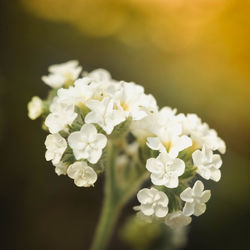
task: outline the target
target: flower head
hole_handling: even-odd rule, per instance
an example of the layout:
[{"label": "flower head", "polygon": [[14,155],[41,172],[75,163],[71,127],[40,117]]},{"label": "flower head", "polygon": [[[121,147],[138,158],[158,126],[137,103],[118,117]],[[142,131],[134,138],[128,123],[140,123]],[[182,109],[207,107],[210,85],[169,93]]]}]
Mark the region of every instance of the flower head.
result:
[{"label": "flower head", "polygon": [[147,160],[146,168],[151,172],[151,180],[153,184],[158,185],[163,185],[169,188],[176,188],[178,185],[178,177],[182,175],[184,172],[185,168],[185,164],[182,160],[177,158],[173,158],[167,153],[160,153],[158,157],[156,158],[151,158]]},{"label": "flower head", "polygon": [[48,161],[52,160],[52,163],[55,164],[59,164],[60,161],[63,154],[67,147],[67,143],[65,139],[59,134],[52,134],[48,135],[45,141],[45,145],[47,149],[45,156],[46,160]]},{"label": "flower head", "polygon": [[112,79],[110,74],[107,70],[100,68],[98,69],[96,69],[90,72],[83,72],[83,76],[86,76],[94,81],[99,82],[106,82],[114,80]]},{"label": "flower head", "polygon": [[180,194],[180,198],[184,201],[186,202],[184,208],[183,207],[183,212],[185,216],[189,216],[193,214],[196,216],[199,216],[204,213],[206,209],[206,205],[205,203],[210,199],[211,195],[211,194],[210,190],[205,190],[204,192],[204,186],[202,182],[200,181],[196,181],[193,187],[193,188],[188,187]]},{"label": "flower head", "polygon": [[123,201],[122,195],[130,193],[147,179],[148,188],[144,188],[137,193],[137,197],[140,204],[135,209],[140,217],[147,221],[156,223],[163,222],[176,232],[183,232],[183,230],[175,230],[191,223],[191,215],[199,216],[206,211],[206,203],[211,195],[210,190],[205,190],[202,182],[198,180],[194,184],[192,188],[189,184],[199,175],[208,180],[220,181],[221,175],[220,169],[222,162],[220,155],[213,152],[225,153],[226,148],[225,143],[218,135],[216,131],[212,129],[195,114],[177,114],[177,109],[166,107],[159,109],[155,98],[150,94],[144,93],[144,87],[133,82],[118,81],[113,79],[108,71],[101,69],[85,72],[78,78],[82,69],[76,61],[71,61],[49,67],[49,75],[41,77],[43,81],[54,89],[50,90],[47,99],[43,100],[34,96],[28,106],[29,118],[35,119],[42,114],[43,128],[52,133],[47,136],[45,143],[47,150],[45,154],[46,160],[51,160],[57,175],[67,175],[74,180],[75,184],[80,187],[92,187],[97,180],[97,174],[106,172],[108,188],[112,195],[114,190],[118,198]]},{"label": "flower head", "polygon": [[43,112],[43,103],[41,99],[39,97],[35,96],[34,96],[28,104],[28,115],[30,119],[34,120],[40,116]]},{"label": "flower head", "polygon": [[105,97],[102,101],[92,100],[91,100],[86,104],[88,108],[92,111],[88,113],[85,118],[85,122],[88,123],[95,123],[99,125],[107,134],[111,134],[111,133],[116,125],[120,124],[121,122],[125,121],[126,117],[124,111],[117,106],[114,100],[109,97]]},{"label": "flower head", "polygon": [[147,116],[147,109],[150,109],[151,104],[153,107],[156,103],[152,102],[147,95],[144,94],[144,89],[143,87],[132,82],[121,82],[121,88],[117,92],[114,97],[118,102],[120,106],[125,113],[127,117],[130,116],[134,120],[140,120],[146,116]]},{"label": "flower head", "polygon": [[177,157],[180,152],[185,149],[192,145],[192,141],[187,135],[183,135],[182,128],[181,124],[175,115],[176,109],[173,110],[168,107],[163,107],[155,117],[156,121],[156,125],[152,129],[152,133],[156,136],[147,138],[147,144],[150,148],[154,150],[158,150],[161,152],[167,152],[173,157]]},{"label": "flower head", "polygon": [[138,201],[142,204],[138,207],[142,213],[147,216],[151,216],[154,215],[161,218],[166,216],[168,212],[168,203],[169,201],[167,196],[165,193],[154,188],[149,189],[147,188],[143,188],[138,192],[137,197]]},{"label": "flower head", "polygon": [[86,162],[80,161],[82,162],[76,162],[69,166],[67,170],[67,173],[70,178],[74,179],[74,182],[76,186],[81,187],[88,187],[93,186],[97,179],[97,175],[93,168],[89,167]]},{"label": "flower head", "polygon": [[52,133],[57,133],[60,131],[65,129],[67,125],[71,125],[77,116],[77,112],[76,114],[74,110],[75,110],[74,105],[65,103],[56,98],[52,103],[50,107],[50,109],[51,113],[49,114],[45,120],[45,124],[48,128],[51,134]]},{"label": "flower head", "polygon": [[47,76],[43,76],[42,79],[46,84],[53,88],[59,88],[68,83],[68,82],[72,82],[77,79],[82,69],[82,67],[80,66],[78,66],[78,61],[73,60],[65,63],[50,66],[49,69],[50,74]]},{"label": "flower head", "polygon": [[107,140],[106,136],[100,133],[97,133],[97,130],[94,125],[90,124],[84,124],[79,132],[74,132],[69,135],[68,140],[70,146],[73,150],[74,155],[77,161],[78,160],[83,159],[87,159],[90,163],[95,164],[100,158],[102,153],[102,149],[106,146],[107,142]]},{"label": "flower head", "polygon": [[221,158],[219,154],[213,154],[212,150],[209,149],[205,146],[203,146],[202,150],[196,150],[192,155],[193,160],[194,164],[197,168],[197,173],[201,175],[203,178],[208,179],[206,180],[211,179],[215,181],[219,181],[221,177],[221,173],[220,168],[222,164],[222,162]]},{"label": "flower head", "polygon": [[180,114],[177,116],[177,120],[182,124],[183,133],[189,135],[192,139],[194,143],[198,144],[201,149],[204,145],[205,146],[212,150],[217,150],[221,153],[224,154],[226,150],[226,146],[224,141],[219,137],[218,137],[217,133],[214,129],[210,129],[207,123],[202,123],[201,119],[195,114],[188,114],[185,116],[184,114]]}]

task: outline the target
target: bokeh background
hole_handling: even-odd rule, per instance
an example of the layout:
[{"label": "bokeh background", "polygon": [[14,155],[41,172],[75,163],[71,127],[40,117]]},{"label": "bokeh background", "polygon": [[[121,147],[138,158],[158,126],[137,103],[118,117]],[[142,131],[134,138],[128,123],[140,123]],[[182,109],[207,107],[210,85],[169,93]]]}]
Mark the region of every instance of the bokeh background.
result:
[{"label": "bokeh background", "polygon": [[[27,116],[27,103],[34,94],[45,98],[48,88],[40,81],[40,76],[47,73],[47,67],[52,64],[64,62],[71,59],[78,59],[86,71],[101,67],[110,71],[115,79],[134,81],[144,86],[147,93],[153,93],[161,106],[166,105],[177,108],[181,112],[195,112],[211,125],[227,143],[227,152],[224,158],[221,182],[211,184],[212,194],[206,214],[194,220],[188,234],[188,241],[184,249],[214,249],[245,249],[249,248],[250,188],[250,132],[250,1],[246,0],[73,0],[0,0],[0,6],[0,139],[1,171],[0,178],[1,220],[1,249],[20,250],[41,250],[48,249],[73,250],[88,249],[98,217],[102,202],[102,189],[103,179],[99,178],[96,188],[82,189],[76,187],[68,177],[57,177],[52,166],[44,158],[45,149],[44,145],[45,133],[41,130],[39,121],[30,121]],[[122,240],[120,230],[128,215],[133,214],[132,207],[134,200],[124,210],[112,239],[109,249],[133,249],[132,245]],[[150,249],[162,249],[153,244]]]}]

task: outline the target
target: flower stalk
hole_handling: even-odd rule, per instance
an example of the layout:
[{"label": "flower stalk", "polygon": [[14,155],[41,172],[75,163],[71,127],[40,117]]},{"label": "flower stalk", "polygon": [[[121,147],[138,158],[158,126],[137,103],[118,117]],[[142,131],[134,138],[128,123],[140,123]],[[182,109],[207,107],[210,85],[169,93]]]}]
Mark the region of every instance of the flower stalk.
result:
[{"label": "flower stalk", "polygon": [[137,177],[133,177],[137,179],[135,182],[133,179],[127,179],[126,182],[127,182],[125,186],[121,186],[117,180],[117,169],[115,165],[115,161],[117,156],[117,147],[118,146],[111,142],[107,146],[107,160],[105,164],[105,177],[104,198],[103,205],[98,223],[92,244],[90,250],[96,250],[105,249],[111,236],[116,223],[122,209],[129,199],[134,196],[144,181],[149,177],[149,173],[145,171],[141,172]]},{"label": "flower stalk", "polygon": [[113,229],[118,216],[121,210],[121,206],[118,191],[116,188],[116,182],[114,173],[115,163],[115,149],[109,143],[107,150],[108,152],[107,163],[105,167],[105,190],[103,206],[97,228],[95,233],[94,238],[92,245],[90,249],[93,250],[105,249],[106,246],[112,234]]}]

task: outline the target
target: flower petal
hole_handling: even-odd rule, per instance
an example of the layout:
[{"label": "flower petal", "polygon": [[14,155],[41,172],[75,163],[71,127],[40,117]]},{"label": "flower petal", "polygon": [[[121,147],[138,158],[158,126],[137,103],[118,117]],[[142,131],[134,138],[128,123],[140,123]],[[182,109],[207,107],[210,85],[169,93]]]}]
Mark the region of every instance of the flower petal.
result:
[{"label": "flower petal", "polygon": [[166,216],[168,212],[168,208],[166,207],[164,207],[160,205],[159,205],[155,207],[155,215],[160,218],[161,218]]},{"label": "flower petal", "polygon": [[211,179],[217,182],[221,179],[221,171],[218,169],[212,168],[211,171]]},{"label": "flower petal", "polygon": [[150,158],[149,160],[148,158],[146,165],[146,169],[153,173],[162,173],[163,170],[164,172],[164,165],[159,160],[154,158]]},{"label": "flower petal", "polygon": [[204,189],[204,186],[202,182],[198,180],[199,181],[196,181],[192,189],[193,191],[193,195],[200,197]]},{"label": "flower petal", "polygon": [[150,190],[146,188],[144,188],[140,190],[137,194],[137,198],[139,202],[143,204],[150,203],[152,202],[152,195],[150,194]]},{"label": "flower petal", "polygon": [[201,196],[201,202],[204,203],[205,203],[210,199],[211,195],[211,191],[210,190],[207,190],[203,191],[203,192]]},{"label": "flower petal", "polygon": [[192,203],[186,202],[183,209],[183,214],[186,216],[191,216],[194,212],[194,204]]},{"label": "flower petal", "polygon": [[187,188],[180,194],[180,197],[183,201],[188,202],[193,202],[192,191],[193,190],[189,187]]},{"label": "flower petal", "polygon": [[206,204],[202,203],[196,203],[194,207],[194,213],[192,213],[196,216],[199,216],[203,214],[205,212],[206,208]]},{"label": "flower petal", "polygon": [[147,140],[147,146],[152,149],[155,150],[159,150],[161,147],[161,142],[159,138],[157,137],[148,137]]}]

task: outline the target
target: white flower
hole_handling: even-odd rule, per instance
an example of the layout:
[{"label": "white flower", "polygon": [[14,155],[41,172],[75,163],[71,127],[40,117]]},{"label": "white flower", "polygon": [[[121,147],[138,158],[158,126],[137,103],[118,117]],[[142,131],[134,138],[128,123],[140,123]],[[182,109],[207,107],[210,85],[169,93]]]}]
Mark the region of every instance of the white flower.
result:
[{"label": "white flower", "polygon": [[103,69],[97,69],[87,73],[89,72],[83,72],[83,74],[84,78],[88,77],[91,81],[91,85],[90,83],[89,86],[93,93],[91,97],[91,99],[97,100],[100,101],[107,96],[113,98],[116,93],[121,89],[121,84],[118,82],[112,79],[110,73],[107,71]]},{"label": "white flower", "polygon": [[[156,113],[156,121],[157,119],[158,127],[163,128],[169,127],[170,123],[172,128],[173,126],[176,132],[177,131],[176,133],[179,134],[181,133],[181,124],[178,123],[180,122],[176,119],[176,115],[177,109],[173,109],[169,107],[165,106],[166,107],[161,108],[157,114]],[[158,128],[154,128],[153,132],[158,131]]]},{"label": "white flower", "polygon": [[145,94],[141,96],[139,107],[140,105],[140,110],[141,114],[142,112],[144,113],[142,117],[145,117],[149,115],[150,114],[154,114],[158,112],[158,106],[156,100],[154,96],[150,94]]},{"label": "white flower", "polygon": [[58,99],[61,102],[69,105],[71,104],[75,104],[73,105],[80,103],[85,104],[86,101],[90,98],[93,93],[93,91],[90,87],[89,85],[91,81],[92,80],[86,77],[84,78],[82,78],[75,81],[74,86],[70,86],[69,88],[62,88],[58,89],[57,93]]},{"label": "white flower", "polygon": [[57,133],[62,130],[66,128],[67,125],[71,125],[77,116],[77,113],[74,112],[74,108],[75,109],[73,104],[67,104],[63,102],[60,102],[58,98],[56,97],[52,103],[50,107],[50,109],[51,113],[47,116],[45,120],[45,124],[48,128],[51,134],[52,133]]},{"label": "white flower", "polygon": [[34,96],[28,104],[28,114],[29,118],[33,120],[39,117],[43,112],[43,103],[41,99],[39,98],[40,97]]},{"label": "white flower", "polygon": [[157,113],[155,117],[156,121],[156,125],[152,129],[153,134],[157,137],[147,137],[147,144],[150,148],[154,150],[158,150],[161,152],[167,152],[173,157],[177,157],[180,151],[184,150],[192,145],[192,140],[187,136],[182,134],[182,126],[178,119],[177,119],[175,115],[176,111],[168,107],[164,107]]},{"label": "white flower", "polygon": [[132,132],[134,136],[136,136],[138,140],[143,142],[143,144],[147,137],[155,135],[152,132],[153,128],[158,125],[155,118],[155,114],[153,112],[142,119],[140,120],[132,120],[130,128],[131,128],[131,132]]},{"label": "white flower", "polygon": [[45,145],[47,150],[45,154],[45,157],[47,161],[53,160],[52,161],[52,162],[54,165],[59,163],[63,154],[67,147],[67,143],[65,139],[59,134],[49,134],[46,139],[45,141]]},{"label": "white flower", "polygon": [[85,118],[85,122],[88,123],[95,123],[102,127],[104,131],[108,134],[111,134],[115,126],[119,124],[125,120],[125,112],[118,108],[113,99],[109,98],[110,97],[105,97],[102,101],[92,100],[86,103],[86,106],[92,110],[88,113]]},{"label": "white flower", "polygon": [[137,194],[137,198],[141,205],[137,207],[144,215],[149,216],[155,215],[157,217],[164,217],[167,215],[168,211],[168,203],[169,201],[167,196],[165,193],[154,188],[149,189],[145,188],[142,188]]},{"label": "white flower", "polygon": [[53,88],[59,88],[63,86],[65,84],[69,82],[72,82],[77,79],[82,69],[82,67],[80,66],[78,66],[78,61],[73,60],[65,63],[50,66],[48,70],[49,70],[50,74],[47,76],[43,76],[42,79],[46,84]]},{"label": "white flower", "polygon": [[203,146],[202,150],[196,150],[192,155],[193,160],[194,164],[197,168],[197,172],[204,178],[208,180],[211,179],[215,181],[219,181],[221,177],[221,172],[219,168],[221,167],[222,163],[222,162],[221,158],[219,154],[213,154],[213,151],[209,149],[205,146]]},{"label": "white flower", "polygon": [[97,133],[97,130],[93,124],[84,124],[81,128],[81,130],[77,132],[74,132],[69,135],[68,140],[70,146],[73,150],[74,155],[77,160],[83,159],[87,159],[90,163],[95,164],[100,158],[102,153],[102,149],[106,146],[107,142],[107,140],[106,136],[100,133]]},{"label": "white flower", "polygon": [[191,223],[192,219],[191,217],[187,216],[184,215],[182,211],[174,211],[176,212],[169,213],[166,217],[165,222],[170,228],[174,229],[178,229],[183,227],[186,226]]},{"label": "white flower", "polygon": [[66,81],[64,77],[62,75],[56,74],[50,74],[47,76],[42,76],[42,81],[49,86],[53,88],[59,88],[63,86]]},{"label": "white flower", "polygon": [[184,201],[186,202],[184,208],[183,207],[183,212],[185,216],[189,216],[193,214],[196,216],[199,216],[204,213],[206,209],[206,205],[205,203],[210,199],[211,195],[211,194],[210,190],[205,190],[204,192],[204,186],[202,182],[200,181],[196,181],[193,187],[193,188],[188,187],[180,194],[180,198]]},{"label": "white flower", "polygon": [[218,137],[217,133],[214,129],[210,129],[207,123],[202,123],[201,119],[195,114],[188,114],[185,116],[184,114],[180,114],[177,116],[177,120],[182,124],[183,132],[184,134],[189,135],[190,135],[193,141],[199,145],[197,146],[203,147],[204,145],[210,149],[214,151],[217,150],[221,153],[224,154],[226,150],[226,146],[224,141],[219,137]]},{"label": "white flower", "polygon": [[105,81],[105,82],[113,80],[112,79],[110,74],[107,70],[100,68],[98,69],[96,69],[90,72],[83,72],[83,76],[86,76],[97,82],[100,82]]},{"label": "white flower", "polygon": [[148,95],[144,94],[144,89],[143,87],[132,82],[126,82],[122,81],[121,83],[120,81],[120,88],[117,88],[117,90],[114,96],[114,98],[119,104],[119,105],[123,110],[126,114],[127,118],[129,115],[134,120],[140,120],[147,116],[151,111],[156,111],[158,107],[154,98],[152,95]]},{"label": "white flower", "polygon": [[55,171],[58,176],[62,175],[66,175],[67,173],[67,167],[68,169],[67,165],[65,165],[61,160],[60,162],[56,164],[52,164],[55,166]]},{"label": "white flower", "polygon": [[74,163],[68,167],[67,172],[68,176],[73,179],[76,186],[81,187],[86,187],[93,186],[97,179],[97,175],[93,168],[89,167],[86,162],[76,162]]},{"label": "white flower", "polygon": [[102,101],[105,97],[109,97],[113,99],[114,95],[118,90],[120,88],[120,84],[115,84],[109,81],[101,81],[99,82],[92,82],[89,86],[92,92],[92,96],[91,96],[90,100],[92,99],[93,100]]},{"label": "white flower", "polygon": [[167,153],[160,153],[158,157],[156,158],[151,158],[147,160],[146,167],[152,174],[151,175],[151,180],[153,184],[158,185],[163,185],[169,188],[174,188],[178,187],[178,182],[179,184],[178,177],[181,176],[184,172],[185,168],[185,164],[183,160],[177,158],[173,158]]},{"label": "white flower", "polygon": [[167,152],[174,158],[178,156],[179,152],[180,152],[186,148],[190,147],[192,144],[192,140],[188,137],[184,135],[183,136],[179,136],[167,129],[164,133],[163,131],[157,136],[159,137],[148,137],[147,140],[147,146],[154,150],[158,150],[161,152]]}]

